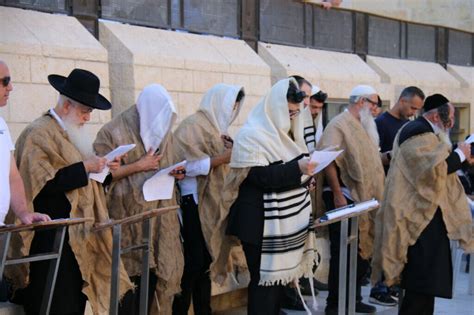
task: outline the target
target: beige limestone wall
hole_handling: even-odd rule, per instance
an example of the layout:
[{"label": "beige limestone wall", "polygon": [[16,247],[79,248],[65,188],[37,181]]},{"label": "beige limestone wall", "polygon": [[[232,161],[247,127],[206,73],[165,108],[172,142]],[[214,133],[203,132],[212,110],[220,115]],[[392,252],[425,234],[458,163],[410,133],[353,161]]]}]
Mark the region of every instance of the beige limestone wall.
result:
[{"label": "beige limestone wall", "polygon": [[114,115],[134,104],[140,91],[147,85],[151,83],[160,83],[170,92],[178,111],[179,121],[196,111],[203,95],[209,88],[218,83],[238,84],[244,86],[247,96],[242,110],[230,133],[235,133],[236,129],[241,126],[250,110],[270,87],[270,69],[245,42],[238,40],[190,34],[128,25],[117,23],[101,21],[99,26],[100,40],[109,52],[110,75],[112,100],[116,107]]},{"label": "beige limestone wall", "polygon": [[474,72],[474,67],[468,67],[452,65],[448,64],[447,69],[448,72],[459,81],[461,85],[461,89],[460,93],[462,93],[467,101],[466,102],[470,104],[470,128],[469,133],[474,133]]},{"label": "beige limestone wall", "polygon": [[336,99],[348,99],[350,92],[355,85],[362,84],[367,84],[371,85],[380,93],[384,100],[392,97],[388,84],[382,84],[380,76],[359,57],[354,54],[343,53],[306,48],[288,46],[264,43],[259,43],[259,54],[270,66],[272,70],[272,82],[288,76],[297,74],[303,76],[313,84],[317,85],[323,90],[329,94],[329,98]]},{"label": "beige limestone wall", "polygon": [[[0,6],[0,60],[4,60],[8,64],[12,78],[13,87],[7,107],[0,108],[0,116],[7,121],[14,141],[27,124],[55,105],[57,100],[57,92],[48,84],[47,75],[53,73],[67,76],[71,70],[77,67],[89,70],[97,74],[101,80],[102,87],[101,93],[109,99],[109,77],[107,59],[107,52],[93,36],[74,18],[62,15],[56,15]],[[103,123],[111,119],[111,112],[94,111],[90,122],[86,127],[89,135],[93,136]]]},{"label": "beige limestone wall", "polygon": [[[343,0],[341,7],[360,11],[372,13],[393,18],[422,23],[440,25],[459,29],[467,31],[474,32],[474,2],[471,0]],[[320,2],[320,0],[309,1],[306,2]]]}]

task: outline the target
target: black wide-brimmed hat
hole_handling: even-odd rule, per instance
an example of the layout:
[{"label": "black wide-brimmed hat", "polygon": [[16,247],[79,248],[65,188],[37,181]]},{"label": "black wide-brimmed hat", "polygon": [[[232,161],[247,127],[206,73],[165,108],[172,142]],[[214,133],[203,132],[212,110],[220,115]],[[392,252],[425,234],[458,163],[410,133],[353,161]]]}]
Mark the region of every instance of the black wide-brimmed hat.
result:
[{"label": "black wide-brimmed hat", "polygon": [[111,103],[103,96],[99,93],[100,81],[98,77],[89,71],[81,69],[75,69],[66,77],[60,75],[52,74],[48,76],[49,83],[60,93],[84,105],[101,110],[107,110],[112,107]]}]

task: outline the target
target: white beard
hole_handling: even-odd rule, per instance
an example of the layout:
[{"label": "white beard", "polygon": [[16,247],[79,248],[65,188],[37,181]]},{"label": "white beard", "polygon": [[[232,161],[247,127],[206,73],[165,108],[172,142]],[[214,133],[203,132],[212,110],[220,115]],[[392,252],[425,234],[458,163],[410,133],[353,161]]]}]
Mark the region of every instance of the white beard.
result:
[{"label": "white beard", "polygon": [[378,149],[380,141],[378,133],[376,124],[372,115],[371,114],[370,110],[368,107],[364,107],[359,111],[361,123],[363,127],[367,133],[369,137],[373,142],[376,146]]},{"label": "white beard", "polygon": [[86,159],[94,155],[93,150],[93,145],[92,147],[93,142],[92,138],[85,132],[83,127],[78,125],[67,117],[63,117],[63,122],[66,128],[66,131],[71,142],[77,149],[85,159]]},{"label": "white beard", "polygon": [[449,145],[451,148],[452,146],[452,141],[451,143],[449,132],[450,134],[450,130],[441,130],[438,135],[439,140],[443,143]]}]

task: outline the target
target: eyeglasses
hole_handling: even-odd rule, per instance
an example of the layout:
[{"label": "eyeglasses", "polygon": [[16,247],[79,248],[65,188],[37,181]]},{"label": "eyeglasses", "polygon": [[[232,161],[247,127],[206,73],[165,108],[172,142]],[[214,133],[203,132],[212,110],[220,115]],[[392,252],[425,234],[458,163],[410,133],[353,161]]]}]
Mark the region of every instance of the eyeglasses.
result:
[{"label": "eyeglasses", "polygon": [[378,106],[378,102],[375,102],[371,100],[368,98],[364,98],[364,100],[365,100],[373,105]]},{"label": "eyeglasses", "polygon": [[2,82],[3,87],[7,87],[10,84],[11,78],[10,76],[7,76],[1,79],[0,80],[1,84]]},{"label": "eyeglasses", "polygon": [[289,114],[290,118],[296,117],[296,116],[300,114],[300,110],[298,109],[296,110],[289,110]]}]

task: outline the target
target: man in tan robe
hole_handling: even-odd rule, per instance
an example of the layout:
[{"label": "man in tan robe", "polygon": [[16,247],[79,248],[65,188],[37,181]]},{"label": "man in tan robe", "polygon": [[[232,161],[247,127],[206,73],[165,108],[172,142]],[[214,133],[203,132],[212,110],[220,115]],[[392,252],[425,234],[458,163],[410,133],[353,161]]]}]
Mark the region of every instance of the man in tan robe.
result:
[{"label": "man in tan robe", "polygon": [[454,108],[444,96],[437,94],[425,98],[424,115],[405,125],[396,136],[381,209],[377,213],[377,226],[373,266],[373,281],[377,281],[383,272],[386,284],[390,286],[400,282],[406,293],[400,309],[400,314],[434,314],[434,297],[452,298],[452,269],[449,240],[459,240],[460,246],[469,251],[474,251],[474,245],[471,214],[463,188],[456,173],[464,161],[472,165],[471,149],[469,144],[459,143],[454,151],[449,139],[448,130],[454,126]]},{"label": "man in tan robe", "polygon": [[184,120],[174,132],[175,142],[181,160],[187,160],[186,171],[186,177],[179,183],[181,191],[181,206],[183,223],[182,230],[182,235],[184,243],[185,267],[181,284],[182,292],[175,299],[173,307],[173,315],[187,315],[192,296],[194,315],[211,315],[210,305],[211,285],[209,270],[210,263],[217,257],[221,242],[221,237],[217,232],[216,225],[220,217],[219,206],[224,180],[228,173],[233,141],[229,136],[228,129],[232,123],[237,117],[243,104],[244,92],[243,87],[224,84],[217,84],[204,95],[197,112]]},{"label": "man in tan robe", "polygon": [[[101,172],[107,163],[110,168],[117,168],[118,162],[108,163],[106,159],[91,155],[83,157],[93,150],[91,144],[86,142],[82,127],[90,118],[90,114],[94,108],[103,110],[110,109],[111,104],[98,93],[100,83],[98,78],[88,70],[74,69],[68,77],[53,75],[48,76],[49,82],[60,94],[57,106],[27,126],[17,141],[15,154],[20,173],[24,180],[29,209],[47,214],[53,219],[64,218],[93,218],[96,223],[108,220],[108,216],[102,186],[88,178],[89,173]],[[94,314],[107,312],[109,307],[112,237],[110,230],[96,233],[90,231],[93,223],[69,227],[64,244],[51,307],[51,314],[84,314],[86,298],[90,302]],[[37,314],[39,310],[49,265],[47,261],[30,263],[29,284],[25,291],[24,307],[27,314]],[[54,230],[36,232],[31,242],[31,234],[26,235],[12,246],[16,252],[35,254],[50,251],[54,237]],[[122,296],[132,286],[124,269],[120,264],[120,295]],[[22,273],[12,274],[17,286],[25,286],[25,268]]]},{"label": "man in tan robe", "polygon": [[[324,149],[335,146],[344,151],[325,171],[327,185],[324,189],[323,196],[327,211],[350,204],[364,201],[374,198],[380,201],[383,193],[384,179],[384,172],[378,150],[378,138],[375,123],[371,114],[372,107],[377,105],[377,93],[371,86],[359,85],[353,89],[350,95],[348,109],[331,120],[324,131],[319,144],[319,149]],[[375,313],[375,307],[362,303],[362,298],[360,294],[361,282],[367,271],[369,265],[367,260],[372,256],[374,228],[372,215],[362,215],[359,220],[359,251],[357,269],[357,281],[356,312]],[[326,314],[337,314],[340,228],[340,223],[329,225],[330,246],[331,256],[328,284],[329,288],[329,294],[327,299]]]},{"label": "man in tan robe", "polygon": [[[142,190],[144,182],[156,173],[158,169],[165,168],[180,162],[177,157],[171,131],[172,126],[176,119],[177,115],[174,105],[169,94],[161,85],[152,84],[145,87],[138,98],[137,103],[117,116],[100,130],[94,144],[94,149],[100,154],[105,154],[120,145],[135,143],[136,147],[131,151],[122,160],[123,165],[116,171],[112,171],[112,180],[107,192],[107,199],[110,216],[115,219],[119,219],[138,214],[155,208],[177,205],[175,194],[168,200],[146,201]],[[157,217],[153,222],[153,244],[150,255],[150,280],[149,303],[153,303],[155,288],[159,302],[160,314],[171,314],[171,306],[174,295],[180,291],[180,281],[183,269],[183,257],[179,233],[179,224],[177,212],[170,212]],[[139,287],[141,277],[141,268],[142,264],[140,251],[134,251],[122,256],[125,267],[133,282]],[[142,224],[138,223],[122,228],[122,246],[126,247],[136,244],[143,238]],[[139,289],[128,292],[120,306],[119,314],[138,314],[139,308]],[[149,308],[151,313],[158,313],[156,305]],[[184,175],[175,174],[178,179]]]}]

